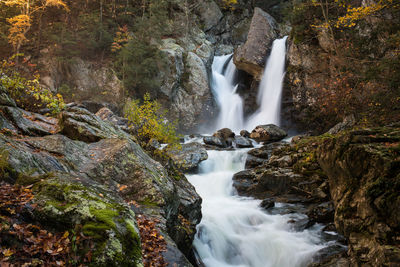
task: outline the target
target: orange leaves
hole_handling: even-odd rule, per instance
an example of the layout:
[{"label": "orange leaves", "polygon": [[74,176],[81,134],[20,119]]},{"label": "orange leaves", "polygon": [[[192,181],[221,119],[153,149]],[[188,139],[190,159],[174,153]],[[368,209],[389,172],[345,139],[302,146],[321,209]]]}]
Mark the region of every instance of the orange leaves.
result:
[{"label": "orange leaves", "polygon": [[13,45],[15,47],[19,44],[21,44],[26,41],[27,41],[27,39],[25,35],[26,33],[29,29],[31,25],[30,18],[28,15],[21,14],[11,18],[7,19],[7,22],[11,24],[11,26],[9,30],[9,36],[8,34],[9,43]]},{"label": "orange leaves", "polygon": [[47,0],[44,2],[40,1],[22,0],[5,0],[4,3],[9,6],[14,6],[20,8],[20,14],[6,20],[11,24],[8,37],[9,43],[13,45],[15,51],[14,52],[18,53],[20,47],[23,43],[28,41],[26,35],[29,30],[31,26],[31,21],[34,13],[43,11],[46,7],[50,6],[61,7],[68,11],[69,10],[66,4],[61,0]]},{"label": "orange leaves", "polygon": [[168,266],[164,259],[161,252],[166,251],[166,243],[163,236],[159,232],[156,227],[156,225],[159,221],[156,219],[149,219],[142,215],[138,215],[137,221],[139,228],[142,245],[142,252],[144,267],[163,267]]},{"label": "orange leaves", "polygon": [[118,188],[120,192],[121,192],[127,189],[129,187],[126,185],[119,185],[118,183]]},{"label": "orange leaves", "polygon": [[68,11],[69,11],[69,9],[67,5],[66,5],[64,1],[60,0],[46,0],[45,4],[43,5],[46,6],[50,6],[61,7]]},{"label": "orange leaves", "polygon": [[83,242],[90,242],[89,239],[81,235],[77,235],[71,236],[69,231],[55,233],[41,227],[42,226],[26,222],[27,218],[21,215],[26,213],[27,210],[31,210],[36,208],[32,202],[34,196],[31,190],[32,186],[24,187],[15,185],[4,184],[0,184],[0,266],[71,266],[71,258],[76,262],[86,262],[90,261],[91,255],[90,251],[82,258],[76,255],[76,252]]}]

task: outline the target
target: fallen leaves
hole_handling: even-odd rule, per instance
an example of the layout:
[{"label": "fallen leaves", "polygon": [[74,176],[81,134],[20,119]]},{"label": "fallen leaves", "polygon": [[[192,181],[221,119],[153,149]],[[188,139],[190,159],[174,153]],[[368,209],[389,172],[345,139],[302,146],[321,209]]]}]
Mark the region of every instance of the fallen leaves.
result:
[{"label": "fallen leaves", "polygon": [[141,238],[142,246],[142,254],[144,267],[163,267],[168,266],[162,255],[162,251],[166,251],[166,243],[163,236],[159,232],[156,227],[156,223],[160,222],[156,219],[151,219],[146,217],[142,215],[138,215],[137,221],[139,228]]},{"label": "fallen leaves", "polygon": [[[74,256],[72,252],[72,242],[76,247],[76,237],[74,237],[74,241],[70,239],[70,234],[68,231],[56,233],[43,229],[40,225],[36,225],[31,223],[27,223],[24,213],[28,210],[36,209],[36,205],[31,203],[34,197],[30,186],[25,187],[14,185],[4,184],[0,184],[0,266],[64,266],[69,265],[70,259]],[[39,264],[32,262],[39,260]]]}]

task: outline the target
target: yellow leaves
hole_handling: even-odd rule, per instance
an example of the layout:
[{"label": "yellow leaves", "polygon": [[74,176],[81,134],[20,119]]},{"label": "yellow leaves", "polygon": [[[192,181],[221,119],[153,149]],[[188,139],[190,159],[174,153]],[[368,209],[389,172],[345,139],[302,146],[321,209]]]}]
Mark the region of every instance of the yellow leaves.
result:
[{"label": "yellow leaves", "polygon": [[391,3],[391,0],[381,0],[377,3],[370,4],[372,5],[356,7],[348,6],[345,15],[338,18],[334,26],[337,28],[344,27],[350,28],[355,26],[357,21],[358,21],[367,17],[383,9],[388,6],[384,3],[387,2]]},{"label": "yellow leaves", "polygon": [[138,137],[146,142],[152,139],[155,139],[163,143],[170,143],[175,144],[179,143],[179,138],[176,133],[176,122],[170,123],[165,118],[166,112],[161,110],[161,105],[156,101],[150,101],[150,96],[148,93],[144,95],[142,104],[139,104],[139,100],[132,100],[127,102],[124,109],[125,116],[130,122],[137,130]]},{"label": "yellow leaves", "polygon": [[69,10],[68,6],[63,2],[65,1],[59,0],[46,0],[45,4],[43,5],[46,6],[46,7],[49,6],[61,7],[68,11],[69,11]]},{"label": "yellow leaves", "polygon": [[66,4],[61,0],[46,0],[45,2],[41,1],[23,0],[3,0],[4,4],[8,6],[14,6],[20,8],[20,14],[6,20],[11,24],[8,37],[9,43],[13,45],[14,49],[14,52],[18,52],[19,48],[23,43],[27,41],[26,34],[31,26],[31,20],[35,12],[42,11],[47,7],[52,6],[57,7],[61,7],[68,11],[69,10]]},{"label": "yellow leaves", "polygon": [[8,34],[9,43],[15,46],[24,42],[27,40],[25,36],[25,35],[27,31],[30,27],[31,25],[30,21],[30,17],[26,15],[18,15],[14,17],[7,19],[7,22],[11,24],[11,26],[9,30],[9,36]]},{"label": "yellow leaves", "polygon": [[6,5],[11,6],[21,6],[25,5],[27,1],[25,0],[5,0],[2,2]]},{"label": "yellow leaves", "polygon": [[6,249],[2,251],[2,253],[5,257],[9,257],[13,255],[15,253],[13,251],[9,249]]},{"label": "yellow leaves", "polygon": [[222,0],[223,6],[225,9],[229,9],[233,10],[235,9],[234,6],[235,5],[238,3],[238,0]]}]

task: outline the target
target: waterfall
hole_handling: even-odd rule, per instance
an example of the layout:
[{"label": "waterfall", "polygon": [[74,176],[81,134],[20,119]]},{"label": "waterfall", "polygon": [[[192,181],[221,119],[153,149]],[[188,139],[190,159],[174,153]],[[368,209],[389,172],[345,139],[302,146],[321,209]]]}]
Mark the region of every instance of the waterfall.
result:
[{"label": "waterfall", "polygon": [[276,215],[268,214],[259,207],[259,200],[237,196],[232,185],[232,178],[233,174],[244,169],[244,165],[248,149],[242,149],[233,151],[208,151],[209,159],[200,164],[199,175],[188,175],[189,180],[203,199],[202,208],[203,219],[197,228],[194,245],[198,257],[206,267],[292,267],[304,266],[309,263],[314,253],[325,246],[320,244],[318,233],[321,229],[307,230],[299,232],[293,231],[288,221],[294,219],[298,220],[307,216],[295,213],[283,215]]},{"label": "waterfall", "polygon": [[[238,86],[234,84],[236,79],[237,70],[233,62],[232,55],[227,55],[223,56],[215,57],[212,67],[212,89],[215,99],[220,110],[219,113],[216,124],[216,129],[229,128],[235,131],[239,131],[243,129],[243,101],[240,96],[236,92]],[[223,68],[227,65],[225,72]]]},{"label": "waterfall", "polygon": [[258,99],[259,108],[248,120],[246,124],[246,129],[250,131],[260,124],[271,124],[280,125],[280,114],[281,104],[282,88],[285,71],[286,43],[287,36],[283,37],[285,38],[274,40],[270,56],[267,61],[266,65],[259,88]]},{"label": "waterfall", "polygon": [[[286,42],[287,36],[283,38],[275,40],[273,43],[271,53],[267,60],[266,65],[259,88],[257,101],[259,105],[259,109],[254,114],[250,116],[245,124],[243,114],[243,99],[236,93],[237,89],[235,81],[237,70],[233,62],[232,55],[219,56],[215,57],[212,67],[212,91],[220,111],[217,120],[215,130],[223,128],[229,128],[235,132],[245,129],[252,131],[257,125],[270,123],[280,125],[280,112],[283,80],[285,73]],[[225,72],[223,68],[227,65]]]}]

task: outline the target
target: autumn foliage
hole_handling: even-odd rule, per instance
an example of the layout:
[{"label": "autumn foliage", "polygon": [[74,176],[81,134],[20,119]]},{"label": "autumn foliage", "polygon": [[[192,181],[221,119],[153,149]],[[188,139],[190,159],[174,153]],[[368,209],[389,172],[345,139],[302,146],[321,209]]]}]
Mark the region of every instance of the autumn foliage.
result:
[{"label": "autumn foliage", "polygon": [[44,266],[64,266],[68,263],[71,256],[71,247],[72,243],[69,231],[58,233],[50,232],[43,229],[38,225],[28,223],[24,223],[23,214],[36,208],[31,202],[34,196],[30,187],[15,186],[7,184],[0,184],[0,241],[1,245],[0,252],[0,262],[1,266],[30,266],[33,264]]},{"label": "autumn foliage", "polygon": [[156,224],[160,222],[156,219],[149,218],[143,215],[138,215],[137,221],[139,228],[141,238],[142,246],[142,251],[143,261],[144,267],[163,267],[167,266],[167,264],[162,256],[162,252],[166,251],[166,242],[163,236],[159,232],[156,227]]}]

